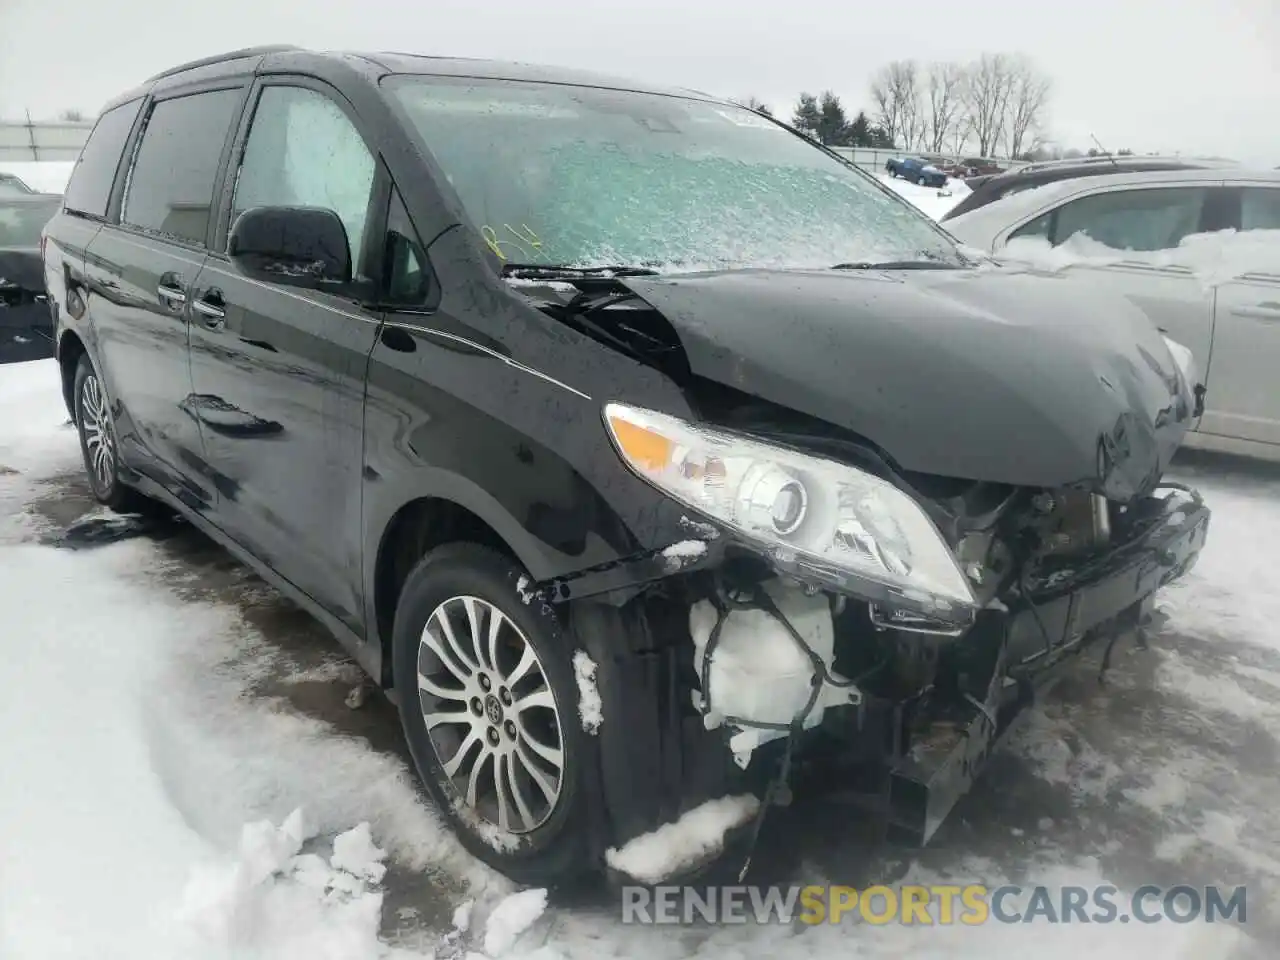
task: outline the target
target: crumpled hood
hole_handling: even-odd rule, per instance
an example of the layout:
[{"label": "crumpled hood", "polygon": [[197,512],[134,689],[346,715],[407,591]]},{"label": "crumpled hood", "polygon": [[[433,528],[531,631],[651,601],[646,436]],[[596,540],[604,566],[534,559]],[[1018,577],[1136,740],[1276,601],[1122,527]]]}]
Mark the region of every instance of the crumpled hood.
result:
[{"label": "crumpled hood", "polygon": [[1129,302],[1094,290],[1078,279],[1023,270],[985,268],[960,270],[811,272],[755,270],[622,280],[674,324],[694,373],[846,428],[876,444],[904,469],[953,477],[1049,488],[1080,483],[1117,501],[1148,491],[1162,473],[1192,422],[1193,397],[1158,330]]}]

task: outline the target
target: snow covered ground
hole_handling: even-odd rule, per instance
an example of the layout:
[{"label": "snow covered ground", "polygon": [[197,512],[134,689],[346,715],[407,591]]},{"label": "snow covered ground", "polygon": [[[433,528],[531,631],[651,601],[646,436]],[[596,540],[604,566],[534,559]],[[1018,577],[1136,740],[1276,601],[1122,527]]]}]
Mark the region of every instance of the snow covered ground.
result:
[{"label": "snow covered ground", "polygon": [[[1177,475],[1201,487],[1215,513],[1202,563],[1166,594],[1151,649],[1119,655],[1104,687],[1084,663],[1035,712],[1010,748],[1000,753],[926,850],[913,857],[881,843],[839,794],[771,813],[749,879],[756,883],[937,883],[1112,884],[1126,891],[1145,883],[1249,884],[1249,923],[932,926],[623,926],[617,898],[597,889],[554,896],[516,889],[462,852],[412,782],[393,710],[378,696],[358,711],[343,704],[359,673],[321,629],[206,540],[182,526],[112,544],[74,549],[67,527],[93,513],[51,360],[0,367],[0,817],[0,956],[7,960],[419,958],[722,960],[934,957],[1126,960],[1137,952],[1167,960],[1247,960],[1272,956],[1280,926],[1274,907],[1280,876],[1280,634],[1280,472],[1201,456],[1179,465]],[[892,187],[920,204],[951,199],[896,180]]]},{"label": "snow covered ground", "polygon": [[878,179],[909,202],[934,219],[938,219],[971,192],[962,180],[948,179],[946,187],[940,188],[923,187],[898,178],[891,178],[886,174],[879,174]]}]

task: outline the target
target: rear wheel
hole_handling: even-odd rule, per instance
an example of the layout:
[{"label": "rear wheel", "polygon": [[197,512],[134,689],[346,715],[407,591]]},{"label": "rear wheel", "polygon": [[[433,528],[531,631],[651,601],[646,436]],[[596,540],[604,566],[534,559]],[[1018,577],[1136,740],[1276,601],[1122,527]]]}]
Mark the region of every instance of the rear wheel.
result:
[{"label": "rear wheel", "polygon": [[450,544],[429,552],[408,576],[397,607],[393,636],[394,675],[402,723],[420,777],[467,850],[520,883],[553,886],[597,866],[591,862],[588,805],[593,799],[594,742],[578,722],[578,689],[571,666],[572,645],[553,611],[541,602],[523,603],[516,587],[523,572],[502,554],[476,544]]},{"label": "rear wheel", "polygon": [[73,390],[74,411],[84,463],[93,495],[101,503],[121,513],[140,512],[150,506],[150,502],[141,494],[124,484],[120,479],[118,447],[110,404],[100,379],[87,354],[79,358]]}]

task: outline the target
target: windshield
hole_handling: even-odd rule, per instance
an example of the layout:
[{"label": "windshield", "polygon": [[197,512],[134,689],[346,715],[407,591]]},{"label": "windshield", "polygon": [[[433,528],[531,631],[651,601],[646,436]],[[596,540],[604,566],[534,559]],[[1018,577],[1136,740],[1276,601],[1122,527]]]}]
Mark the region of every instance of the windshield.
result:
[{"label": "windshield", "polygon": [[0,199],[0,248],[38,248],[42,230],[58,211],[60,204],[60,198],[52,198],[47,201],[35,201],[5,202]]},{"label": "windshield", "polygon": [[756,267],[828,267],[837,263],[930,260],[953,265],[962,262],[949,238],[918,212],[861,173],[748,109],[684,98],[570,85],[401,75],[385,81],[408,120],[445,173],[474,224],[494,252],[507,262],[578,265],[640,265],[668,270]]}]

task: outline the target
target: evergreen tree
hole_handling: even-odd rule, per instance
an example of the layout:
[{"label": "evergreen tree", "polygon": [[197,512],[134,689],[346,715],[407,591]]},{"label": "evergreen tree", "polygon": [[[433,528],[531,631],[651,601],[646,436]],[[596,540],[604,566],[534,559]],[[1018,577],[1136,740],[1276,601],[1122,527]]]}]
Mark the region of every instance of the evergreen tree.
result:
[{"label": "evergreen tree", "polygon": [[817,136],[821,119],[821,114],[816,97],[808,93],[801,93],[792,118],[792,125],[797,129],[812,136]]},{"label": "evergreen tree", "polygon": [[853,121],[849,124],[847,137],[848,145],[856,147],[873,147],[875,143],[870,122],[864,111],[859,111]]},{"label": "evergreen tree", "polygon": [[826,145],[846,145],[848,138],[848,122],[840,100],[832,91],[825,91],[821,97],[816,131],[819,141]]}]

